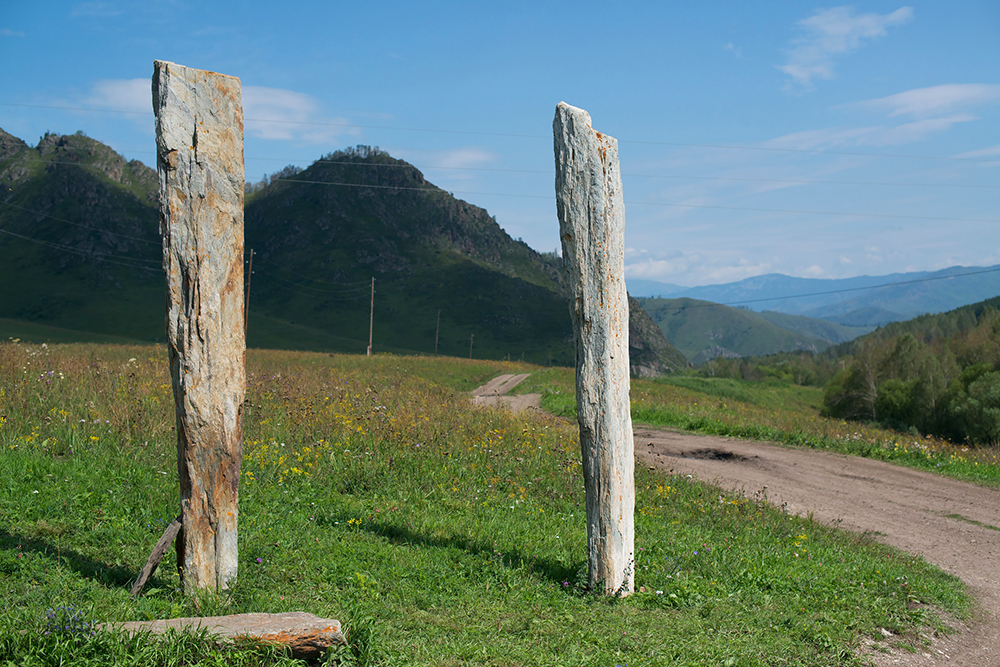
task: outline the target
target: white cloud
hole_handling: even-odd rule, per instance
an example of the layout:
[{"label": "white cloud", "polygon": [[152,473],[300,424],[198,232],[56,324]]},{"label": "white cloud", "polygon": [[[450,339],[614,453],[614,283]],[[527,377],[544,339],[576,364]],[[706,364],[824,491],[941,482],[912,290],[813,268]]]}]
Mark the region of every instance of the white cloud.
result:
[{"label": "white cloud", "polygon": [[805,276],[812,277],[817,277],[823,274],[824,270],[818,265],[813,265],[804,270],[803,273]]},{"label": "white cloud", "polygon": [[865,258],[871,262],[875,262],[880,263],[884,261],[882,250],[876,246],[869,246],[865,248],[866,255]]},{"label": "white cloud", "polygon": [[5,37],[25,37],[25,33],[22,31],[15,31],[8,28],[2,28],[0,31],[0,36]]},{"label": "white cloud", "polygon": [[947,84],[911,90],[881,98],[859,102],[844,107],[851,108],[871,109],[888,113],[890,117],[909,115],[919,118],[951,113],[973,106],[991,103],[1000,100],[1000,85],[990,84]]},{"label": "white cloud", "polygon": [[457,181],[466,181],[476,178],[475,174],[470,171],[496,160],[498,155],[481,147],[467,146],[453,149],[441,150],[411,150],[403,148],[395,148],[389,151],[394,155],[405,160],[425,171],[441,170],[445,173],[436,174],[435,178],[440,180],[442,184],[454,185]]},{"label": "white cloud", "polygon": [[[352,126],[347,119],[326,117],[322,115],[319,103],[309,95],[289,90],[256,86],[242,86],[242,98],[246,133],[262,139],[291,141],[303,145],[326,145],[339,136],[360,134],[359,128]],[[152,113],[151,82],[146,77],[141,79],[101,80],[94,84],[90,93],[83,101],[88,106],[134,112]],[[148,118],[140,121],[148,126]]]},{"label": "white cloud", "polygon": [[970,151],[953,156],[959,158],[966,158],[987,157],[1000,156],[1000,144],[994,146],[976,150]]},{"label": "white cloud", "polygon": [[[948,84],[911,90],[881,98],[843,105],[838,108],[852,110],[873,110],[885,113],[888,117],[909,116],[915,120],[897,125],[876,125],[860,127],[836,127],[792,133],[775,138],[764,143],[768,147],[808,150],[854,146],[887,146],[913,143],[950,129],[954,124],[970,122],[980,118],[965,111],[970,107],[1000,101],[1000,85],[984,84]],[[983,156],[991,155],[990,149],[983,149]],[[974,157],[970,154],[961,157]]]},{"label": "white cloud", "polygon": [[345,118],[329,118],[322,115],[319,103],[312,97],[306,94],[284,89],[256,86],[242,86],[242,96],[246,131],[256,137],[268,140],[284,140],[307,145],[326,144],[343,135],[358,136],[361,129],[354,126]]},{"label": "white cloud", "polygon": [[857,50],[864,42],[885,35],[888,27],[900,25],[912,19],[914,10],[910,7],[902,7],[893,12],[883,15],[872,13],[858,15],[850,5],[826,9],[817,10],[812,16],[799,22],[803,35],[795,39],[788,51],[788,63],[776,67],[791,77],[791,83],[810,88],[814,79],[830,79],[834,77],[835,57]]},{"label": "white cloud", "polygon": [[96,107],[135,112],[152,113],[151,81],[147,78],[139,79],[115,80],[101,80],[95,83],[89,96],[83,100],[85,104]]},{"label": "white cloud", "polygon": [[731,42],[730,42],[725,45],[725,49],[733,53],[738,59],[742,57],[742,48],[735,45]]},{"label": "white cloud", "polygon": [[839,258],[840,263],[843,265],[848,265],[852,263],[851,259],[843,255],[842,254]]},{"label": "white cloud", "polygon": [[801,150],[817,150],[841,147],[860,146],[882,146],[901,145],[920,141],[932,134],[943,132],[955,124],[977,120],[978,117],[967,114],[958,114],[946,117],[926,119],[894,126],[879,125],[856,128],[827,128],[787,134],[764,142],[763,146]]},{"label": "white cloud", "polygon": [[968,114],[957,114],[948,117],[927,119],[904,124],[898,126],[882,129],[872,133],[863,140],[862,145],[882,146],[891,145],[900,145],[920,141],[932,134],[945,131],[955,124],[973,121],[979,118]]},{"label": "white cloud", "polygon": [[84,2],[76,5],[71,12],[71,16],[76,17],[80,16],[101,17],[110,17],[120,15],[123,11],[109,2]]},{"label": "white cloud", "polygon": [[637,279],[646,279],[655,280],[667,278],[687,270],[687,265],[684,263],[673,262],[666,260],[657,260],[649,259],[644,261],[627,264],[624,266],[626,276]]},{"label": "white cloud", "polygon": [[735,266],[726,266],[709,269],[705,274],[706,278],[711,282],[704,284],[717,284],[737,281],[747,278],[765,274],[772,271],[772,265],[768,262],[760,262],[755,264],[745,259],[741,259]]},{"label": "white cloud", "polygon": [[465,147],[456,149],[443,151],[438,153],[435,157],[431,157],[432,166],[439,168],[450,169],[459,169],[472,167],[490,162],[495,159],[496,155],[490,151],[481,148],[473,147]]}]

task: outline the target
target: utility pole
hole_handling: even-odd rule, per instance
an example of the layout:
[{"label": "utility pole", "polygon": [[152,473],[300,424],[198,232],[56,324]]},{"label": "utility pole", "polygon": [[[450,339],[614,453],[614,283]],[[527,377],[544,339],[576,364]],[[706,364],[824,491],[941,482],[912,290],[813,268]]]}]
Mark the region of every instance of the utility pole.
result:
[{"label": "utility pole", "polygon": [[373,322],[374,300],[374,289],[375,279],[376,278],[372,277],[371,290],[371,300],[370,319],[369,342],[367,350],[367,356],[372,356],[372,344]]},{"label": "utility pole", "polygon": [[250,294],[250,284],[252,276],[252,261],[254,252],[251,248],[250,255],[249,266],[247,274],[247,282],[245,302],[244,313],[244,339],[247,333],[248,311]]},{"label": "utility pole", "polygon": [[470,335],[470,347],[469,358],[471,361],[472,357],[472,351],[473,347],[474,333]]},{"label": "utility pole", "polygon": [[441,311],[439,308],[437,315],[437,322],[435,339],[435,343],[434,354],[437,355],[438,353],[438,346],[440,326],[440,317]]}]

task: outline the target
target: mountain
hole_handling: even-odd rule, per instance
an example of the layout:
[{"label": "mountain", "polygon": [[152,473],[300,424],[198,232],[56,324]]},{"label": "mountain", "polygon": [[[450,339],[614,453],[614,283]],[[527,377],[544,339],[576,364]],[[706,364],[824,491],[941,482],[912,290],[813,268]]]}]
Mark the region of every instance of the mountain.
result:
[{"label": "mountain", "polygon": [[683,354],[669,342],[663,332],[652,318],[633,297],[629,296],[630,321],[629,326],[630,370],[633,377],[653,377],[674,372],[691,366]]},{"label": "mountain", "polygon": [[760,356],[795,350],[822,351],[834,343],[846,340],[865,332],[807,318],[774,313],[761,314],[750,311],[687,298],[672,299],[640,298],[639,303],[663,332],[667,339],[693,363],[699,365],[718,356],[731,357]]},{"label": "mountain", "polygon": [[844,279],[817,279],[797,278],[775,273],[758,276],[731,283],[688,288],[668,294],[662,291],[650,291],[644,281],[629,281],[635,295],[683,297],[734,305],[745,305],[754,310],[768,310],[823,319],[848,326],[871,327],[908,319],[919,315],[946,311],[1000,294],[1000,265],[987,267],[953,267],[933,272],[898,273],[880,276],[862,276]]},{"label": "mountain", "polygon": [[774,311],[765,311],[758,313],[761,318],[783,329],[813,337],[830,344],[837,344],[852,340],[871,331],[876,327],[870,326],[850,326],[816,318],[781,313]]},{"label": "mountain", "polygon": [[[93,340],[92,334],[111,334],[129,340],[163,340],[164,292],[156,199],[156,173],[137,161],[127,162],[107,146],[81,134],[61,136],[47,133],[34,148],[0,130],[0,275],[3,287],[0,299],[0,317],[83,332]],[[17,334],[10,322],[3,328]]]},{"label": "mountain", "polygon": [[634,278],[627,278],[626,280],[629,293],[636,297],[669,297],[682,292],[691,288],[683,286],[659,281]]},{"label": "mountain", "polygon": [[[367,348],[370,321],[374,351],[502,358],[572,366],[572,330],[558,260],[510,238],[486,211],[458,199],[428,182],[416,168],[377,149],[360,147],[330,154],[304,170],[289,167],[248,190],[245,206],[245,248],[253,253],[249,286],[248,346],[362,352]],[[35,148],[0,130],[0,275],[5,288],[0,303],[0,332],[10,336],[50,336],[56,340],[163,340],[165,288],[162,275],[155,172],[137,161],[127,162],[102,143],[83,135],[44,135]],[[636,350],[646,365],[664,371],[687,363],[666,341],[638,336]],[[633,314],[632,321],[649,322],[642,311]]]}]

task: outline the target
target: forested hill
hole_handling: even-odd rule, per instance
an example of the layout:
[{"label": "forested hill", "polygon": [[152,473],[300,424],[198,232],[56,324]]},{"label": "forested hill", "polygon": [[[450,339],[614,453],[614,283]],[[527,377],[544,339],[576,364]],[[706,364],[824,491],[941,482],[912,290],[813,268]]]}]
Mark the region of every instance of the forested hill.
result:
[{"label": "forested hill", "polygon": [[825,355],[834,358],[853,354],[859,346],[869,345],[874,341],[884,341],[908,334],[925,343],[943,339],[950,339],[957,342],[963,339],[968,332],[978,327],[984,315],[988,315],[991,310],[995,311],[1000,310],[1000,295],[980,302],[960,307],[944,313],[922,315],[906,321],[890,323],[865,336],[831,347]]},{"label": "forested hill", "polygon": [[924,316],[905,322],[895,323],[842,346],[829,354],[840,352],[842,369],[827,384],[824,402],[826,414],[839,417],[877,421],[899,428],[917,430],[975,444],[1000,444],[1000,296],[945,313]]}]

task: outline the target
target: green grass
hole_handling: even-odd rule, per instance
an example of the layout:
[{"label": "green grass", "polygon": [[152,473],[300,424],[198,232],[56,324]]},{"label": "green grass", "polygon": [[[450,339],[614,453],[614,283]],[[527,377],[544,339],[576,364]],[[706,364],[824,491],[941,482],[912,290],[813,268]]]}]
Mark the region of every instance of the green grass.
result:
[{"label": "green grass", "polygon": [[102,622],[223,613],[302,610],[341,619],[357,647],[331,656],[330,662],[369,664],[472,665],[850,665],[864,635],[884,642],[879,627],[891,630],[901,642],[919,646],[918,631],[943,629],[933,609],[961,615],[970,607],[961,581],[897,550],[783,512],[760,499],[743,499],[696,480],[636,470],[636,595],[623,599],[607,599],[586,591],[586,532],[576,426],[561,418],[471,407],[464,391],[501,372],[534,371],[525,388],[564,381],[571,371],[492,362],[389,356],[372,357],[251,351],[244,422],[239,579],[227,595],[195,602],[184,597],[169,556],[138,599],[127,594],[132,579],[178,508],[172,397],[161,348],[78,345],[46,347],[4,343],[0,348],[0,572],[6,611],[0,622],[0,664],[248,664],[291,664],[255,647],[219,648],[202,636],[138,642],[114,633],[45,635],[47,609],[73,605],[87,621]]}]

